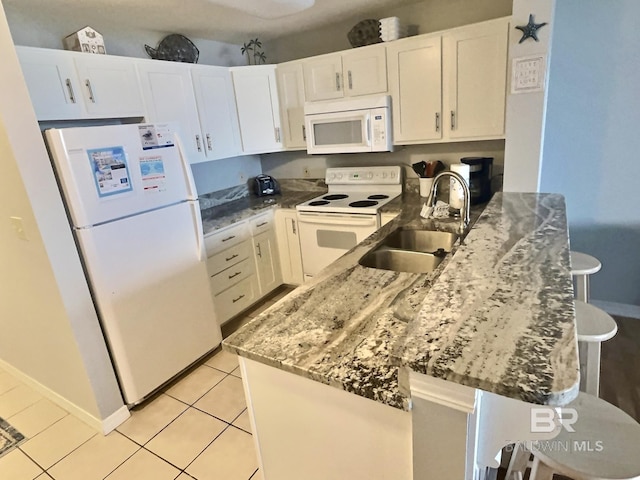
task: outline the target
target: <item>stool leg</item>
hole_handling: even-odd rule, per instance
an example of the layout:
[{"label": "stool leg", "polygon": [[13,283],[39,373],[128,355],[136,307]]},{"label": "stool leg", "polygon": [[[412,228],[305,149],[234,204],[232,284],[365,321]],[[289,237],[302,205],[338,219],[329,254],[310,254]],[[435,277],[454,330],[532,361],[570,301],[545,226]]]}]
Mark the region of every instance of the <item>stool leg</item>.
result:
[{"label": "stool leg", "polygon": [[577,289],[576,294],[576,298],[587,303],[589,302],[589,275],[576,275],[576,283]]},{"label": "stool leg", "polygon": [[553,470],[548,466],[542,462],[535,456],[534,459],[530,474],[530,480],[553,480]]},{"label": "stool leg", "polygon": [[584,347],[586,347],[586,356],[587,370],[585,376],[585,383],[584,392],[585,392],[594,396],[599,397],[600,361],[601,363],[601,342],[584,342]]},{"label": "stool leg", "polygon": [[510,480],[514,474],[519,472],[523,475],[528,465],[530,454],[522,445],[517,443],[514,447],[509,463],[505,479]]}]

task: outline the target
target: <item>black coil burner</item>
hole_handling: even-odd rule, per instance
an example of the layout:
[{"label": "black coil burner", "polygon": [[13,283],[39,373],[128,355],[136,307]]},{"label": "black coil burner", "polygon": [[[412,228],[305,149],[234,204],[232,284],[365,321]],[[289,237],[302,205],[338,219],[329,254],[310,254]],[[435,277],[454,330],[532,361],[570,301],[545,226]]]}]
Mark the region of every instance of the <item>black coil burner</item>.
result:
[{"label": "black coil burner", "polygon": [[346,194],[331,194],[321,197],[325,200],[338,200],[343,199],[348,197],[348,195]]},{"label": "black coil burner", "polygon": [[328,205],[330,202],[326,200],[316,200],[318,201],[313,201],[308,204],[311,206],[317,206]]},{"label": "black coil burner", "polygon": [[361,208],[374,206],[378,204],[378,202],[371,200],[359,200],[361,201],[356,201],[349,204],[350,208],[351,207]]},{"label": "black coil burner", "polygon": [[378,200],[385,199],[389,198],[389,196],[384,194],[375,194],[367,197],[368,199],[373,200]]}]

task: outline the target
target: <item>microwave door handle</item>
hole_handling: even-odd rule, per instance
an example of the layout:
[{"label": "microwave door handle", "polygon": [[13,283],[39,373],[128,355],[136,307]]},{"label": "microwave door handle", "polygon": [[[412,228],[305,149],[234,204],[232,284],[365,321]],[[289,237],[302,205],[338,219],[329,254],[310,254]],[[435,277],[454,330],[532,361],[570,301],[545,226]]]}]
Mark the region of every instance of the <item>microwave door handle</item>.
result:
[{"label": "microwave door handle", "polygon": [[371,119],[370,114],[366,114],[366,132],[367,146],[371,146]]}]

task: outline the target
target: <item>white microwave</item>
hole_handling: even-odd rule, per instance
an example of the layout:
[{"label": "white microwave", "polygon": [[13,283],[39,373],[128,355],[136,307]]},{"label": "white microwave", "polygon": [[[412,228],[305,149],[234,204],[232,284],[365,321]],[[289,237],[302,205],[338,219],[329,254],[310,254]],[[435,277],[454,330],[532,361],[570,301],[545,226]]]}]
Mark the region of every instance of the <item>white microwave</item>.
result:
[{"label": "white microwave", "polygon": [[391,101],[390,96],[368,96],[336,101],[306,103],[304,107],[307,148],[308,154],[321,154],[371,152],[388,152],[393,151],[393,143],[391,117]]}]

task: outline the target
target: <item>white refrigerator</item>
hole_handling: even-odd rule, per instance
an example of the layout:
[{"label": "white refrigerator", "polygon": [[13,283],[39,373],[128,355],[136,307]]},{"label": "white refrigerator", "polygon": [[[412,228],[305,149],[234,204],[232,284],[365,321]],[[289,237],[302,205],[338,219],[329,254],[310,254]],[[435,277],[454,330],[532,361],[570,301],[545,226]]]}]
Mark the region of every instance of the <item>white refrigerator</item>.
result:
[{"label": "white refrigerator", "polygon": [[45,132],[46,138],[101,324],[126,403],[135,404],[221,343],[221,330],[216,320],[209,284],[199,203],[189,164],[181,151],[179,140],[171,124],[137,124],[129,125],[51,129]]}]

